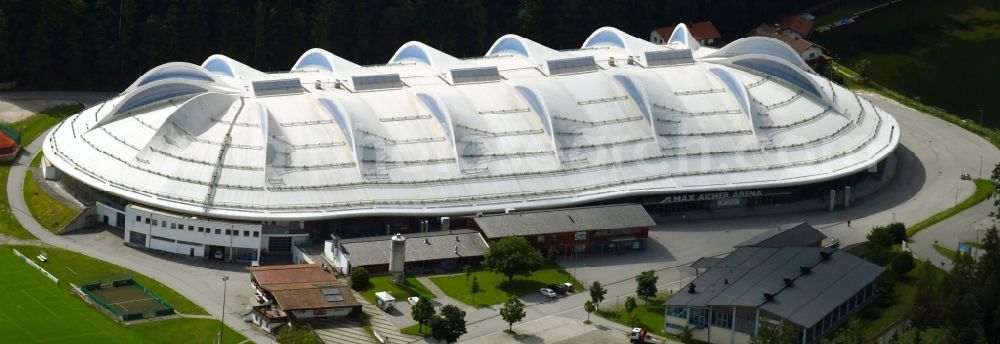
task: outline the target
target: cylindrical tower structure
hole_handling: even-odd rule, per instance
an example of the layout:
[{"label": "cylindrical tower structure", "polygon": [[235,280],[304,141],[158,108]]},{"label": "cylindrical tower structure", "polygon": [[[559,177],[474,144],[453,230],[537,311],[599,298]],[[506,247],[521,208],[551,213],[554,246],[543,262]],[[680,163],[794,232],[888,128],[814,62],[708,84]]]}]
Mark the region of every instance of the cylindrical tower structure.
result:
[{"label": "cylindrical tower structure", "polygon": [[400,234],[398,233],[390,238],[390,244],[391,248],[390,250],[389,271],[391,275],[393,283],[398,285],[402,285],[404,281],[405,249],[405,238]]}]

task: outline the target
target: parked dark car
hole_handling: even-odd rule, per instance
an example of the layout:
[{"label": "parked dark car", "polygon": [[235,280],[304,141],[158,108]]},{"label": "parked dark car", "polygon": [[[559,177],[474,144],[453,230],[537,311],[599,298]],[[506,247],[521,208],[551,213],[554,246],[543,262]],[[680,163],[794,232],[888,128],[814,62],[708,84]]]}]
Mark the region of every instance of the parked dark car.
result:
[{"label": "parked dark car", "polygon": [[568,291],[564,285],[560,284],[553,284],[548,286],[548,288],[554,291],[558,294],[563,295],[567,293]]}]

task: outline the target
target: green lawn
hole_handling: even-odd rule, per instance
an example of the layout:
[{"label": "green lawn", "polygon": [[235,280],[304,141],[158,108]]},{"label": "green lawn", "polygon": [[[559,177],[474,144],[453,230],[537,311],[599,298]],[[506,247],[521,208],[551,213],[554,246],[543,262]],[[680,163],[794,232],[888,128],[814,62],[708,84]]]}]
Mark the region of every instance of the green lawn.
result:
[{"label": "green lawn", "polygon": [[895,281],[894,291],[891,296],[891,300],[887,300],[877,299],[863,310],[861,319],[866,339],[873,339],[896,323],[904,318],[906,309],[913,303],[913,296],[916,290],[916,282],[920,274],[920,269],[927,268],[933,268],[939,279],[944,275],[944,271],[931,266],[926,266],[924,262],[917,260],[916,267],[904,276],[899,276]]},{"label": "green lawn", "polygon": [[323,344],[322,340],[316,335],[312,328],[307,325],[305,326],[298,326],[290,327],[286,326],[281,328],[276,339],[278,343],[283,344]]},{"label": "green lawn", "polygon": [[[62,281],[76,283],[82,280],[114,274],[125,274],[132,275],[134,279],[160,297],[175,308],[178,312],[186,314],[207,315],[206,311],[175,291],[146,276],[112,264],[74,252],[52,247],[24,246],[9,246],[17,249],[28,257],[34,257],[41,251],[45,251],[49,257],[49,262],[45,263],[47,270]],[[0,250],[0,256],[6,255],[5,250]]]},{"label": "green lawn", "polygon": [[30,167],[36,167],[36,168],[41,166],[41,160],[44,154],[40,153],[33,158],[30,164]]},{"label": "green lawn", "polygon": [[397,286],[390,282],[390,275],[374,276],[370,278],[369,287],[359,290],[363,297],[374,305],[375,301],[374,293],[382,291],[387,291],[398,301],[404,302],[409,297],[416,296],[430,300],[435,298],[433,294],[421,283],[414,277],[410,276],[405,278],[403,286]]},{"label": "green lawn", "polygon": [[958,253],[954,250],[947,248],[944,247],[937,244],[933,244],[933,246],[934,250],[945,257],[950,260],[954,260]]},{"label": "green lawn", "polygon": [[400,330],[401,333],[410,335],[419,336],[427,336],[431,335],[431,331],[429,326],[422,326],[422,330],[420,324],[415,324],[401,329]]},{"label": "green lawn", "polygon": [[[67,281],[63,280],[66,270],[55,261],[51,263],[42,263],[45,268],[62,279],[57,285],[16,257],[9,246],[0,246],[0,281],[0,304],[4,305],[0,314],[0,331],[3,335],[3,342],[19,343],[211,343],[219,328],[219,321],[210,319],[172,319],[134,325],[126,328],[71,294]],[[246,339],[239,334],[226,327],[225,343],[237,343]],[[66,255],[59,250],[46,248],[55,259],[84,259],[82,255]],[[30,250],[17,246],[18,250],[28,255]]]},{"label": "green lawn", "polygon": [[469,291],[469,285],[471,285],[472,277],[468,277],[468,283],[464,274],[446,276],[432,277],[431,280],[447,295],[464,303],[477,307],[481,307],[503,303],[510,295],[521,296],[533,293],[537,293],[539,289],[551,284],[564,283],[568,282],[574,285],[575,290],[580,291],[584,290],[583,286],[569,274],[553,263],[549,263],[529,276],[515,276],[512,282],[508,282],[506,276],[488,271],[476,271],[471,274],[477,278],[482,291],[476,294],[474,305],[472,295]]},{"label": "green lawn", "polygon": [[[27,145],[48,129],[74,113],[78,113],[83,109],[83,105],[64,105],[45,110],[35,115],[10,124],[12,128],[18,130],[21,135],[21,143]],[[11,163],[0,163],[0,200],[0,233],[16,238],[27,239],[34,239],[35,237],[25,230],[10,213],[9,203],[6,193],[6,187]]]},{"label": "green lawn", "polygon": [[625,297],[615,299],[605,300],[602,304],[591,316],[598,316],[629,327],[641,327],[647,329],[650,333],[675,340],[680,340],[674,335],[664,331],[665,315],[664,301],[671,295],[665,292],[659,292],[656,298],[650,300],[648,305],[642,300],[637,298],[637,306],[633,313],[637,318],[638,324],[630,324],[628,313],[624,310]]},{"label": "green lawn", "polygon": [[975,179],[976,190],[972,195],[957,205],[933,215],[926,219],[915,224],[907,229],[907,236],[912,237],[920,231],[928,227],[952,216],[972,206],[989,198],[997,186],[993,181],[984,179]]},{"label": "green lawn", "polygon": [[58,233],[83,210],[74,207],[68,206],[57,200],[46,193],[38,186],[32,172],[28,171],[25,177],[23,192],[25,201],[33,217],[45,228],[54,233]]}]

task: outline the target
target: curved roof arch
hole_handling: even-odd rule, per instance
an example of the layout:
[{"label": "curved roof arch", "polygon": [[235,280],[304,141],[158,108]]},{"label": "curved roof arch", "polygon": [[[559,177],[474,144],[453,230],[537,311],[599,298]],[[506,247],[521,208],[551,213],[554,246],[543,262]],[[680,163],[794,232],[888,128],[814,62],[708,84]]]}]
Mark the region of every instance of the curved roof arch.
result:
[{"label": "curved roof arch", "polygon": [[200,66],[185,62],[171,62],[156,67],[148,71],[135,81],[131,86],[126,89],[126,93],[137,88],[156,81],[174,78],[191,80],[195,81],[216,82],[212,74]]},{"label": "curved roof arch", "polygon": [[529,39],[513,34],[508,34],[498,38],[484,56],[493,56],[504,53],[508,53],[520,55],[534,62],[539,65],[544,65],[547,60],[556,59],[568,58],[573,56],[555,50]]},{"label": "curved roof arch", "polygon": [[201,66],[210,72],[238,79],[246,82],[268,78],[266,74],[226,56],[219,54],[215,54],[206,59]]},{"label": "curved roof arch", "polygon": [[665,48],[627,34],[619,29],[611,27],[602,27],[591,34],[584,42],[582,48],[590,48],[602,46],[608,46],[617,47],[626,50],[631,56],[643,56],[644,52],[655,50],[665,50]]},{"label": "curved roof arch", "polygon": [[783,80],[788,83],[804,90],[829,104],[831,101],[827,93],[823,91],[823,87],[817,83],[803,71],[794,65],[785,60],[770,55],[756,54],[749,54],[732,57],[719,62],[730,66],[748,69]]},{"label": "curved roof arch", "polygon": [[758,125],[752,105],[753,104],[750,99],[750,95],[746,88],[729,70],[719,67],[708,67],[709,71],[721,80],[730,93],[736,98],[739,105],[747,120],[754,137],[758,137]]},{"label": "curved roof arch", "polygon": [[361,174],[361,160],[358,154],[360,149],[359,143],[354,134],[354,124],[350,112],[346,111],[340,102],[326,97],[317,97],[316,100],[320,106],[329,114],[336,124],[338,128],[347,140],[359,175]]},{"label": "curved roof arch", "polygon": [[769,55],[786,61],[811,74],[813,71],[803,59],[788,45],[775,38],[754,36],[754,37],[741,38],[728,44],[717,51],[705,56],[709,58],[717,57],[721,58],[752,54]]},{"label": "curved roof arch", "polygon": [[652,135],[659,140],[656,129],[655,120],[645,91],[640,82],[638,82],[628,75],[620,73],[616,73],[611,75],[614,80],[626,91],[639,108],[642,115],[652,131]]},{"label": "curved roof arch", "polygon": [[679,23],[671,34],[668,40],[668,44],[678,44],[692,51],[692,52],[698,50],[700,47],[700,45],[696,39],[692,35],[686,25],[682,23]]},{"label": "curved roof arch", "polygon": [[533,112],[537,114],[543,126],[551,141],[552,146],[556,153],[556,157],[561,161],[563,159],[559,151],[558,139],[556,141],[554,126],[550,113],[541,94],[529,86],[520,85],[518,86],[514,86],[514,90],[524,98],[532,108]]},{"label": "curved roof arch", "polygon": [[313,48],[302,54],[292,67],[292,70],[311,70],[309,69],[323,70],[334,74],[341,78],[347,78],[352,75],[363,74],[367,73],[367,68],[363,67],[320,48]]},{"label": "curved roof arch", "polygon": [[203,82],[199,82],[183,79],[166,79],[152,82],[139,87],[125,95],[110,112],[98,121],[91,129],[92,130],[108,123],[116,121],[122,118],[131,111],[150,105],[179,98],[186,98],[209,92],[210,88]]},{"label": "curved roof arch", "polygon": [[472,65],[453,56],[447,54],[420,42],[414,41],[410,41],[400,47],[389,61],[389,63],[397,63],[407,61],[422,63],[431,67],[440,73],[448,73],[451,68],[462,68],[473,67]]}]

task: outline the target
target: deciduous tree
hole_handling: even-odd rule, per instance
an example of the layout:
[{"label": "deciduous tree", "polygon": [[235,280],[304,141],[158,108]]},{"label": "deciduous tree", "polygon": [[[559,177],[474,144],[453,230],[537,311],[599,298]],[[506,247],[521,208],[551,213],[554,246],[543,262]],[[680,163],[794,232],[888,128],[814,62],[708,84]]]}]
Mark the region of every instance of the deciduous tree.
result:
[{"label": "deciduous tree", "polygon": [[536,270],[541,266],[543,259],[538,251],[527,242],[523,237],[516,236],[514,237],[506,237],[498,241],[491,246],[484,255],[482,264],[489,270],[506,276],[509,282],[513,279],[514,275],[528,275]]},{"label": "deciduous tree", "polygon": [[508,331],[512,331],[512,324],[521,321],[525,317],[526,313],[524,310],[524,305],[516,296],[511,296],[505,302],[500,311],[501,317],[508,323],[509,327]]},{"label": "deciduous tree", "polygon": [[420,298],[416,304],[415,303],[411,310],[411,315],[413,320],[418,322],[419,326],[419,330],[422,331],[423,325],[427,324],[430,319],[437,313],[430,301],[425,298]]}]

